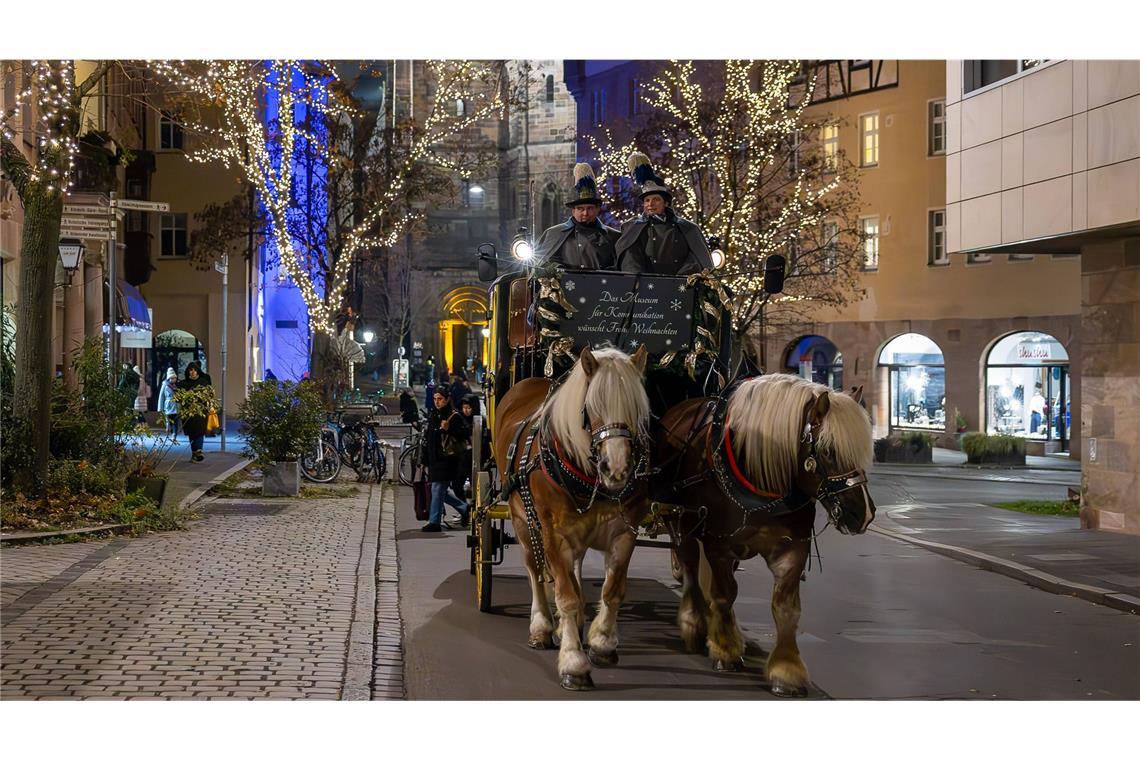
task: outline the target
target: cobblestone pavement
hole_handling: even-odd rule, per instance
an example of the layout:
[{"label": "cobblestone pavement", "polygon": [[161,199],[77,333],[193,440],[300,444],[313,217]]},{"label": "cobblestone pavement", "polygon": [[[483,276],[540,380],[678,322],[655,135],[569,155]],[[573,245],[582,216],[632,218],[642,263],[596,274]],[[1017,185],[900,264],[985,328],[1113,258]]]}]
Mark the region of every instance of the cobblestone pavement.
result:
[{"label": "cobblestone pavement", "polygon": [[[382,505],[392,506],[390,487],[365,487],[351,498],[302,500],[220,499],[200,506],[203,516],[189,530],[86,544],[5,547],[0,555],[3,592],[3,660],[0,664],[0,698],[13,699],[306,699],[372,698],[372,660],[388,666],[377,683],[377,698],[403,698],[398,609],[378,592],[377,573],[394,564],[394,539],[378,553],[383,534]],[[385,646],[383,656],[376,644],[379,633]],[[377,611],[387,616],[377,624]]]}]

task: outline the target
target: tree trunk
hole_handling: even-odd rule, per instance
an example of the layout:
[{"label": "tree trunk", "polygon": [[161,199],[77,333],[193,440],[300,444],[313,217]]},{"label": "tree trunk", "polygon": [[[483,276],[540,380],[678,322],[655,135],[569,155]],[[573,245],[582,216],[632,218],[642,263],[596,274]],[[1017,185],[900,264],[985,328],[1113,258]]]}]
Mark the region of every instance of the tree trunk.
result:
[{"label": "tree trunk", "polygon": [[21,245],[19,299],[16,311],[16,365],[13,405],[14,415],[23,429],[16,433],[26,440],[34,452],[34,469],[19,479],[23,488],[39,489],[46,480],[49,455],[51,369],[50,362],[54,279],[63,199],[61,193],[48,191],[42,183],[32,183],[24,196],[24,221]]}]

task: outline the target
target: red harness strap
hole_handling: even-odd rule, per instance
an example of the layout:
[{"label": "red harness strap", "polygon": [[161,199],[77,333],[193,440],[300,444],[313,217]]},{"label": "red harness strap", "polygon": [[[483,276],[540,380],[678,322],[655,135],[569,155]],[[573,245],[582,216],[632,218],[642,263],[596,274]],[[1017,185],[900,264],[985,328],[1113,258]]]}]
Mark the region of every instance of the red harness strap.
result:
[{"label": "red harness strap", "polygon": [[[596,478],[589,476],[577,469],[569,458],[564,455],[560,444],[557,438],[551,435],[555,453],[560,461],[561,465],[575,477],[591,485],[597,485]],[[550,472],[548,471],[544,460],[540,455],[539,459],[543,472],[554,487],[562,487],[554,479]],[[541,446],[541,439],[538,444]]]},{"label": "red harness strap", "polygon": [[[775,499],[781,498],[781,494],[773,493],[759,490],[743,475],[736,460],[730,438],[730,419],[725,415],[723,443],[725,450],[727,463],[734,478],[747,489],[758,496]],[[712,465],[712,449],[709,448],[709,458],[710,468]]]}]

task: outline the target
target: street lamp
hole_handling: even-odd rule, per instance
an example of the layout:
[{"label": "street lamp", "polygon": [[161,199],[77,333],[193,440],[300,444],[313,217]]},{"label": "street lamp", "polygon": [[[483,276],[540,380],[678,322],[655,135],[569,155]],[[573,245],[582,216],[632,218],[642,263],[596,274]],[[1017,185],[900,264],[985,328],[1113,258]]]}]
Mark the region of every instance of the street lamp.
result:
[{"label": "street lamp", "polygon": [[77,270],[82,261],[85,250],[85,247],[81,240],[73,238],[60,238],[58,245],[58,250],[62,266],[69,276]]}]

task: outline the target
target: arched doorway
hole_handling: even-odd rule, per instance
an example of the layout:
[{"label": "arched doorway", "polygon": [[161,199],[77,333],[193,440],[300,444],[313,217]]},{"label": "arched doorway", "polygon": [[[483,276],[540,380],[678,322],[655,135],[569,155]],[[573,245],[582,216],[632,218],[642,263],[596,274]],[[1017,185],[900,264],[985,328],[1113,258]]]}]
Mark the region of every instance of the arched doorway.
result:
[{"label": "arched doorway", "polygon": [[156,410],[157,396],[166,377],[168,368],[174,368],[180,381],[184,376],[186,368],[191,361],[198,361],[204,372],[208,372],[205,348],[192,333],[176,329],[166,331],[155,336],[150,351],[149,371],[152,393],[147,407],[152,411]]},{"label": "arched doorway", "polygon": [[843,379],[843,357],[836,346],[827,338],[816,335],[805,335],[790,344],[786,352],[784,364],[785,371],[841,391],[844,390]]},{"label": "arched doorway", "polygon": [[488,302],[486,293],[483,288],[476,286],[461,286],[451,291],[443,298],[443,312],[446,316],[439,324],[443,360],[450,372],[461,370],[468,374],[468,381],[481,376],[486,360],[486,339],[482,331],[487,324]]},{"label": "arched doorway", "polygon": [[1070,414],[1069,391],[1069,359],[1067,351],[1053,336],[1042,332],[1024,331],[1007,335],[996,342],[986,356],[986,431],[991,434],[1005,434],[1041,441],[1056,441],[1058,450],[1068,450]]},{"label": "arched doorway", "polygon": [[878,365],[886,376],[889,399],[888,403],[889,425],[891,429],[902,428],[940,431],[945,429],[945,369],[942,351],[929,337],[916,333],[908,333],[897,336],[887,343],[880,353]]}]

